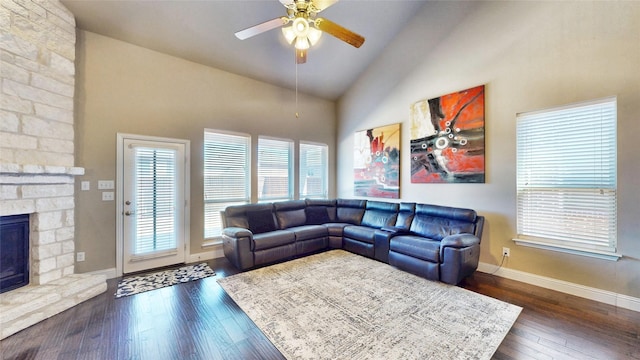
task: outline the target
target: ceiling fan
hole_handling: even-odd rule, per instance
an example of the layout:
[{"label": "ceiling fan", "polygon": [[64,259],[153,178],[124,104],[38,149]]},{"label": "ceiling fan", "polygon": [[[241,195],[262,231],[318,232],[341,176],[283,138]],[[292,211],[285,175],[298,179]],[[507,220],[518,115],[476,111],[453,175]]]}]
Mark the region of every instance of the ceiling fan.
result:
[{"label": "ceiling fan", "polygon": [[[290,44],[294,44],[296,51],[296,63],[301,64],[306,62],[307,54],[307,49],[318,41],[322,33],[325,32],[357,48],[364,44],[365,38],[329,20],[315,16],[320,12],[324,10],[337,2],[339,0],[278,0],[287,8],[287,16],[279,17],[234,33],[239,39],[243,40],[262,33],[282,26],[282,30],[286,39]],[[292,25],[284,27],[290,23]]]}]

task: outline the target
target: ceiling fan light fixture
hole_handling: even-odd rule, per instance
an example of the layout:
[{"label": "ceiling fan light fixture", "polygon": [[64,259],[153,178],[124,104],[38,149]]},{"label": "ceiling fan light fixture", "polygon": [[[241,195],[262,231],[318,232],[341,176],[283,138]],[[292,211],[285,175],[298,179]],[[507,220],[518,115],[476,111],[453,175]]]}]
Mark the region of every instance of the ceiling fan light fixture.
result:
[{"label": "ceiling fan light fixture", "polygon": [[323,32],[313,27],[310,27],[308,31],[308,39],[311,45],[312,46],[316,44],[320,38]]},{"label": "ceiling fan light fixture", "polygon": [[296,39],[295,46],[296,49],[301,50],[305,50],[309,48],[310,46],[309,39],[308,41],[307,37],[302,37],[298,36]]},{"label": "ceiling fan light fixture", "polygon": [[306,37],[308,32],[310,28],[309,25],[308,20],[303,17],[297,17],[293,22],[292,26],[293,28],[294,33],[299,37]]},{"label": "ceiling fan light fixture", "polygon": [[291,45],[296,38],[296,35],[294,31],[292,26],[287,26],[289,27],[283,27],[282,30],[284,36],[286,40]]}]

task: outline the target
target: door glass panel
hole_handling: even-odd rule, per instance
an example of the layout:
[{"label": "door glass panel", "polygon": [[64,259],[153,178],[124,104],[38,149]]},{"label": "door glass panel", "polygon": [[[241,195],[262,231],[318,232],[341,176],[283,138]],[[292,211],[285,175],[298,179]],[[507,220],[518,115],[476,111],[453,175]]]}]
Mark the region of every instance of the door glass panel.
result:
[{"label": "door glass panel", "polygon": [[135,205],[136,234],[133,254],[138,255],[176,249],[177,245],[176,220],[176,188],[177,175],[176,170],[176,151],[171,149],[136,147],[135,152]]}]

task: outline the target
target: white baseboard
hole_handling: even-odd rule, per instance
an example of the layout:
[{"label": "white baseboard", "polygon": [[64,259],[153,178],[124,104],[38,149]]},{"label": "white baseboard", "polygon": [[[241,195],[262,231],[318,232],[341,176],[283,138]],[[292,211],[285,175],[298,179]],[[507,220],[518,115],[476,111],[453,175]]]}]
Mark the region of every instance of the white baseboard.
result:
[{"label": "white baseboard", "polygon": [[[187,263],[192,263],[201,261],[210,260],[216,258],[224,257],[224,254],[222,248],[214,250],[200,253],[190,254],[187,258]],[[116,268],[111,268],[107,269],[99,270],[96,271],[88,272],[88,274],[99,275],[105,275],[107,279],[110,279],[118,277],[117,273]]]},{"label": "white baseboard", "polygon": [[107,279],[110,279],[118,277],[116,270],[116,268],[108,268],[110,269],[106,269],[95,271],[90,272],[87,274],[98,275],[105,275]]},{"label": "white baseboard", "polygon": [[640,312],[640,298],[636,298],[626,295],[573,283],[506,268],[500,268],[496,265],[484,263],[480,263],[478,267],[478,271],[518,281],[568,294],[585,298],[627,309]]},{"label": "white baseboard", "polygon": [[210,260],[216,258],[224,257],[224,253],[221,247],[219,249],[198,253],[190,254],[187,259],[187,263],[192,263],[201,261]]}]

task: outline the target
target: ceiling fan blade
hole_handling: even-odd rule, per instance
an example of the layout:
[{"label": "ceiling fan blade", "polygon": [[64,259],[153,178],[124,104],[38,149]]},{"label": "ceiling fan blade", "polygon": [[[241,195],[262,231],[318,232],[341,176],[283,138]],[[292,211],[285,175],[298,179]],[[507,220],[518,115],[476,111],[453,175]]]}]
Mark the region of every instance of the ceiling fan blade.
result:
[{"label": "ceiling fan blade", "polygon": [[279,0],[281,4],[288,8],[295,8],[295,1],[293,0]]},{"label": "ceiling fan blade", "polygon": [[316,13],[318,13],[322,11],[336,3],[339,0],[311,0],[311,2]]},{"label": "ceiling fan blade", "polygon": [[[297,0],[297,1],[302,3],[306,3],[306,6],[302,5],[306,10],[308,5],[309,12],[318,13],[331,6],[339,0]],[[298,4],[296,4],[296,0],[284,0],[279,0],[282,5],[289,9],[295,10],[298,8]]]},{"label": "ceiling fan blade", "polygon": [[302,64],[306,63],[307,59],[307,51],[306,49],[302,50],[296,49],[296,63],[298,64]]},{"label": "ceiling fan blade", "polygon": [[243,40],[262,33],[276,28],[281,26],[285,24],[289,21],[287,17],[282,17],[273,19],[257,25],[248,28],[235,33],[235,36],[240,39]]},{"label": "ceiling fan blade", "polygon": [[353,32],[333,22],[323,18],[316,18],[315,23],[316,27],[320,30],[326,32],[335,37],[341,40],[346,42],[355,47],[358,48],[365,42],[365,38],[360,35]]}]

